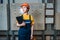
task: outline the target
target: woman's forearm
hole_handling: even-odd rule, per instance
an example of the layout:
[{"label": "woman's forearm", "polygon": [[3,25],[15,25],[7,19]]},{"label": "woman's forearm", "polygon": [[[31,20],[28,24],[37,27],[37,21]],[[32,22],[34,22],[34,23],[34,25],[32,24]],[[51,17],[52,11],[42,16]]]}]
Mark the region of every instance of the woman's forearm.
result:
[{"label": "woman's forearm", "polygon": [[33,35],[33,26],[32,24],[31,31],[31,35]]},{"label": "woman's forearm", "polygon": [[33,39],[33,26],[32,24],[31,31],[31,39]]},{"label": "woman's forearm", "polygon": [[21,24],[17,23],[17,27],[20,27],[20,25]]}]

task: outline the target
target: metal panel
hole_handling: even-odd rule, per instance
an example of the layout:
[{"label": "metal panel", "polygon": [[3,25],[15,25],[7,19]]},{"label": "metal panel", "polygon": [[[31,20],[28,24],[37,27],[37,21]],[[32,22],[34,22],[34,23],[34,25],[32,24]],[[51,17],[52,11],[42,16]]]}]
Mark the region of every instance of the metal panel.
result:
[{"label": "metal panel", "polygon": [[56,0],[56,12],[60,12],[60,0]]},{"label": "metal panel", "polygon": [[56,13],[56,18],[55,22],[56,20],[55,24],[55,28],[56,30],[60,30],[60,13]]},{"label": "metal panel", "polygon": [[0,37],[0,40],[7,40],[7,37]]},{"label": "metal panel", "polygon": [[0,30],[7,30],[7,11],[6,4],[0,4]]}]

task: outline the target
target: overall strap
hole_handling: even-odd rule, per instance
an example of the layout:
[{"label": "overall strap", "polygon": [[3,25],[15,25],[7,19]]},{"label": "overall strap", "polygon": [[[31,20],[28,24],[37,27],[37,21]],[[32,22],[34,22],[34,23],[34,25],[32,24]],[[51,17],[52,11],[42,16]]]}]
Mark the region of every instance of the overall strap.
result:
[{"label": "overall strap", "polygon": [[31,15],[29,15],[29,20],[31,20]]},{"label": "overall strap", "polygon": [[21,15],[22,17],[23,19],[23,15]]}]

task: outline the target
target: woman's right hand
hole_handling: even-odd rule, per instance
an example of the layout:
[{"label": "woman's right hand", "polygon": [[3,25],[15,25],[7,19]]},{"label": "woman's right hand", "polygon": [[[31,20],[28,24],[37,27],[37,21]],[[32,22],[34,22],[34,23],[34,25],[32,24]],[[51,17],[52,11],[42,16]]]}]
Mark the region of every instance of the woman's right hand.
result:
[{"label": "woman's right hand", "polygon": [[20,23],[22,24],[17,23],[17,26],[25,26],[26,25],[25,22]]},{"label": "woman's right hand", "polygon": [[21,24],[17,23],[17,27],[21,26],[19,25]]},{"label": "woman's right hand", "polygon": [[23,23],[20,25],[25,26],[26,25],[25,22],[21,22]]}]

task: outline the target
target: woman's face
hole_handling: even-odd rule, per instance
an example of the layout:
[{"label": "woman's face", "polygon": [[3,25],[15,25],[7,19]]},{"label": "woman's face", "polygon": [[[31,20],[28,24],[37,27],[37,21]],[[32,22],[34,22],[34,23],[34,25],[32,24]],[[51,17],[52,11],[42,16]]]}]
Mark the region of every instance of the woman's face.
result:
[{"label": "woman's face", "polygon": [[24,13],[26,13],[28,9],[27,8],[26,6],[22,6],[22,9]]}]

